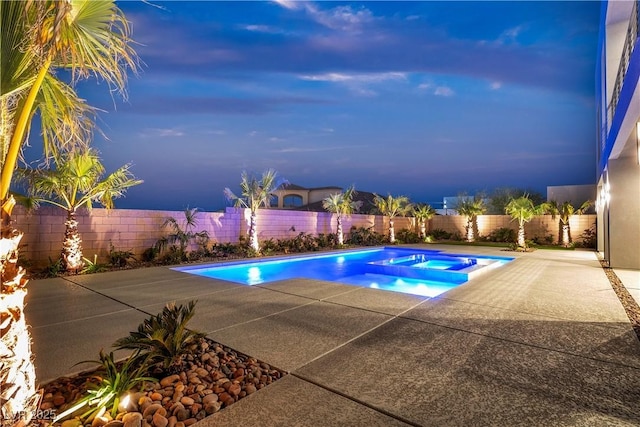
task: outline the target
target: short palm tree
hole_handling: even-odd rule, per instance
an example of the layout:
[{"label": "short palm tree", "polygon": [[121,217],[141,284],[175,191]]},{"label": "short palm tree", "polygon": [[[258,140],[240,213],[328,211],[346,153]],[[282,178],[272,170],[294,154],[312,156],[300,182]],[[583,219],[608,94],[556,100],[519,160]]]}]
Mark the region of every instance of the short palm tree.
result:
[{"label": "short palm tree", "polygon": [[426,226],[428,221],[435,215],[435,210],[428,204],[416,204],[412,209],[413,216],[417,219],[419,228],[419,238],[426,239],[427,228]]},{"label": "short palm tree", "polygon": [[519,225],[517,240],[517,246],[522,249],[526,249],[527,247],[525,236],[524,224],[531,221],[535,216],[543,213],[545,209],[544,203],[535,207],[532,200],[526,195],[517,198],[511,199],[505,208],[505,212],[512,217],[512,219],[518,221]]},{"label": "short palm tree", "polygon": [[466,233],[466,242],[473,242],[478,234],[478,228],[477,217],[486,211],[486,207],[483,198],[477,195],[473,197],[460,196],[456,207],[455,208],[459,215],[463,215],[467,218]]},{"label": "short palm tree", "polygon": [[338,244],[343,246],[344,240],[342,221],[342,217],[349,217],[352,213],[357,212],[362,204],[362,201],[354,201],[353,198],[356,192],[353,186],[348,188],[348,189],[341,193],[334,193],[322,200],[322,207],[329,212],[336,214]]},{"label": "short palm tree", "polygon": [[63,244],[62,257],[65,268],[69,271],[78,271],[84,265],[81,243],[76,215],[78,209],[84,207],[90,209],[95,201],[110,210],[114,205],[113,200],[124,195],[127,189],[143,182],[136,179],[130,171],[130,164],[125,165],[104,178],[105,170],[96,151],[92,149],[85,149],[59,153],[55,156],[53,161],[55,168],[47,169],[32,169],[22,170],[21,174],[29,185],[30,191],[30,196],[36,204],[47,203],[64,209],[67,213],[67,218],[65,222],[65,238]]},{"label": "short palm tree", "polygon": [[11,215],[15,202],[9,192],[19,156],[29,133],[32,118],[40,116],[45,152],[48,156],[61,147],[84,144],[91,132],[93,111],[76,93],[72,86],[59,79],[54,73],[56,69],[69,70],[74,82],[93,75],[106,82],[110,88],[121,93],[125,93],[128,71],[137,69],[137,57],[132,47],[128,22],[113,0],[96,1],[90,0],[43,0],[39,1],[0,1],[0,70],[0,170],[0,316],[2,320],[1,347],[9,350],[0,354],[1,413],[5,421],[28,424],[37,407],[36,382],[30,347],[30,338],[23,312],[27,281],[24,270],[17,265],[19,243],[23,234],[12,226]]},{"label": "short palm tree", "polygon": [[288,182],[284,179],[278,178],[276,170],[270,169],[263,173],[260,179],[243,171],[241,175],[241,193],[239,196],[235,194],[228,188],[224,188],[224,193],[227,199],[233,202],[234,206],[249,209],[250,213],[249,244],[251,248],[258,254],[260,251],[257,228],[257,210],[262,207],[266,208],[270,207],[271,198],[274,191]]},{"label": "short palm tree", "polygon": [[395,241],[394,218],[398,216],[403,216],[411,211],[411,205],[408,198],[405,196],[400,196],[394,197],[390,194],[385,198],[375,194],[373,202],[376,207],[381,214],[389,217],[389,239],[390,243],[394,243]]},{"label": "short palm tree", "polygon": [[168,245],[176,247],[179,255],[183,260],[186,260],[187,252],[187,248],[191,242],[195,242],[202,248],[206,247],[210,238],[208,231],[204,230],[197,232],[194,230],[198,223],[197,215],[199,208],[188,208],[184,210],[184,220],[182,223],[174,217],[167,217],[163,223],[162,228],[168,227],[171,231],[170,234],[162,238],[157,241],[155,247],[158,252],[162,252]]},{"label": "short palm tree", "polygon": [[562,246],[567,247],[571,244],[572,241],[570,227],[570,218],[574,215],[581,215],[591,206],[592,202],[589,200],[585,201],[579,208],[575,208],[569,201],[559,204],[554,200],[546,204],[546,211],[551,214],[554,220],[557,215],[559,218],[559,224],[558,241]]}]

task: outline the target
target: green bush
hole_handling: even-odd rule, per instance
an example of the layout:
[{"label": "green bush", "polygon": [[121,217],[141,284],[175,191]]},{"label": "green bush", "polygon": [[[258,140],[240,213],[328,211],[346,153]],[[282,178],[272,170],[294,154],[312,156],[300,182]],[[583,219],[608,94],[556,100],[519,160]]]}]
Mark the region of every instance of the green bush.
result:
[{"label": "green bush", "polygon": [[440,229],[433,229],[429,234],[432,238],[433,239],[437,241],[440,240],[449,240],[453,237],[452,233],[450,233],[444,230]]},{"label": "green bush", "polygon": [[491,231],[487,237],[487,240],[493,242],[507,242],[507,243],[516,241],[516,231],[510,228],[506,227],[502,227]]},{"label": "green bush", "polygon": [[388,242],[388,238],[380,233],[375,232],[372,228],[358,227],[352,226],[350,230],[349,235],[346,241],[347,244],[362,246],[374,246],[383,244]]},{"label": "green bush", "polygon": [[127,266],[130,262],[136,260],[134,255],[132,251],[117,251],[111,243],[110,248],[108,256],[108,261],[111,266],[122,268]]},{"label": "green bush", "polygon": [[399,243],[404,243],[408,244],[413,243],[419,243],[424,242],[417,233],[408,229],[402,229],[396,233],[396,238]]}]

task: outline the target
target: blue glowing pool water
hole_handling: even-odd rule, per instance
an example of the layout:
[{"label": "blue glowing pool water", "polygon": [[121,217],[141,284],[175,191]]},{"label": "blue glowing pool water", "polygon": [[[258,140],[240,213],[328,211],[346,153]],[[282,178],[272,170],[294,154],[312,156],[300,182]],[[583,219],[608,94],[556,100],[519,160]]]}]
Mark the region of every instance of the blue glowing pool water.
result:
[{"label": "blue glowing pool water", "polygon": [[177,267],[173,269],[182,272],[249,285],[256,285],[285,279],[302,278],[314,279],[431,297],[436,296],[467,281],[475,276],[513,260],[509,257],[451,254],[445,254],[440,251],[385,247],[373,249],[340,252],[318,255],[277,258],[246,262],[221,263],[202,266]]}]

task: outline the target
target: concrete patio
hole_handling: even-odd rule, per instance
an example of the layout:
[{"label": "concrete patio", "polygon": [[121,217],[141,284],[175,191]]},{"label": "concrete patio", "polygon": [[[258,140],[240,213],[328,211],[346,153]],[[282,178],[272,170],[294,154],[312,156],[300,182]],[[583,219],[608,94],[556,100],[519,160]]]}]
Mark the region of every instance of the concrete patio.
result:
[{"label": "concrete patio", "polygon": [[[523,254],[489,248],[430,245],[449,252],[516,256],[516,260],[433,299],[305,279],[290,280],[251,287],[186,274],[161,267],[33,281],[29,286],[26,315],[31,326],[38,378],[41,383],[88,367],[74,363],[97,357],[98,351],[137,327],[141,320],[160,311],[166,302],[199,300],[191,327],[207,332],[210,338],[291,373],[286,377],[197,424],[201,427],[235,425],[357,426],[518,425],[640,425],[640,343],[594,252],[546,250]],[[640,272],[626,270],[619,277],[637,300],[640,293]]]}]

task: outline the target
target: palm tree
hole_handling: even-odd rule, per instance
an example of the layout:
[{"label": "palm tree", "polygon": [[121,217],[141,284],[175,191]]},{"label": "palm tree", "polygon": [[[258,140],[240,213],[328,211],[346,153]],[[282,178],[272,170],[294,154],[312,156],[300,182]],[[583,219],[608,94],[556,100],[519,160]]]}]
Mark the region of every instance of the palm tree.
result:
[{"label": "palm tree", "polygon": [[466,216],[467,220],[466,231],[466,242],[473,242],[478,234],[478,226],[477,219],[478,215],[482,215],[486,210],[483,198],[477,195],[473,197],[460,196],[456,207],[455,208],[459,215]]},{"label": "palm tree", "polygon": [[418,220],[419,230],[419,234],[420,238],[425,239],[427,230],[426,229],[426,224],[435,214],[435,210],[428,204],[418,204],[413,207],[412,211],[414,216]]},{"label": "palm tree", "polygon": [[505,212],[512,217],[512,219],[518,221],[519,225],[517,240],[517,246],[525,251],[527,248],[525,236],[524,224],[531,221],[534,217],[534,216],[542,214],[546,208],[544,204],[534,205],[533,201],[526,195],[513,199],[512,198],[505,208]]},{"label": "palm tree", "polygon": [[100,160],[97,151],[88,148],[83,150],[75,150],[58,154],[52,159],[56,169],[33,169],[21,170],[21,174],[30,186],[30,196],[38,207],[38,203],[47,203],[64,209],[67,213],[67,218],[65,222],[65,238],[63,244],[62,255],[63,263],[67,271],[77,271],[83,267],[83,256],[76,214],[78,209],[84,207],[91,209],[94,201],[109,209],[114,207],[113,200],[123,196],[127,189],[143,182],[136,179],[130,171],[131,164],[124,165],[103,179],[105,169]]},{"label": "palm tree", "polygon": [[574,215],[582,215],[593,203],[589,200],[585,201],[577,210],[568,200],[559,205],[555,200],[546,204],[546,211],[551,214],[554,220],[557,215],[559,218],[559,226],[558,241],[563,247],[568,247],[572,241],[570,229],[570,218]]},{"label": "palm tree", "polygon": [[408,197],[404,196],[393,197],[390,193],[386,198],[384,198],[374,193],[374,198],[373,203],[381,214],[389,217],[389,239],[390,243],[395,243],[394,217],[398,216],[405,216],[411,209]]},{"label": "palm tree", "polygon": [[198,223],[197,215],[199,208],[188,208],[184,210],[184,230],[177,218],[171,217],[167,217],[163,223],[161,228],[169,227],[171,233],[167,236],[163,237],[157,241],[155,247],[158,252],[162,252],[168,244],[175,247],[181,259],[186,260],[187,256],[187,248],[191,242],[195,242],[201,248],[206,248],[210,238],[209,234],[207,230],[203,230],[199,232],[195,232],[194,230]]},{"label": "palm tree", "polygon": [[257,210],[262,207],[269,208],[270,204],[272,193],[281,186],[287,183],[287,181],[277,177],[277,171],[270,169],[262,173],[261,180],[254,176],[250,176],[246,171],[242,171],[240,184],[241,190],[241,195],[237,196],[228,188],[224,188],[224,193],[227,199],[233,202],[235,207],[250,208],[250,217],[249,240],[250,247],[258,254],[260,251],[257,229]]},{"label": "palm tree", "polygon": [[322,207],[329,212],[336,214],[338,245],[344,245],[344,238],[342,224],[342,217],[348,217],[353,213],[359,210],[360,206],[362,205],[362,201],[353,201],[353,197],[357,193],[352,185],[345,191],[341,193],[334,193],[322,200]]},{"label": "palm tree", "polygon": [[113,0],[100,1],[84,0],[43,0],[39,1],[0,1],[1,40],[0,107],[0,165],[0,317],[2,321],[2,331],[0,359],[0,382],[3,386],[0,395],[2,417],[6,420],[27,424],[35,411],[37,403],[35,372],[32,361],[30,338],[23,315],[27,281],[24,270],[17,266],[18,248],[22,233],[11,225],[11,215],[15,202],[9,191],[19,155],[26,140],[32,119],[37,112],[41,119],[45,156],[51,155],[63,146],[84,144],[93,126],[92,116],[93,110],[82,101],[71,86],[56,78],[54,71],[58,69],[69,69],[73,82],[92,76],[102,79],[114,90],[125,94],[128,69],[137,70],[136,54],[130,45],[129,24]]}]

